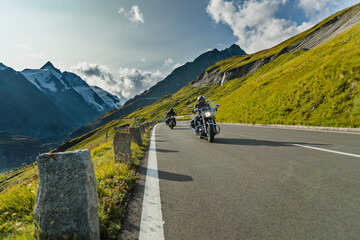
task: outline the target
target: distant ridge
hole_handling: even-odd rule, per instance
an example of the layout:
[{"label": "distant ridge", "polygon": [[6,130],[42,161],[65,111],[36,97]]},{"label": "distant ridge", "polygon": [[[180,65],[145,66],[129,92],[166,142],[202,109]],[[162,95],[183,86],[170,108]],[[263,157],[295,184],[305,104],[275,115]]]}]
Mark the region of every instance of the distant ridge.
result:
[{"label": "distant ridge", "polygon": [[207,68],[219,61],[230,57],[247,54],[238,45],[234,44],[228,48],[221,51],[215,49],[204,53],[199,56],[193,61],[185,64],[177,68],[163,80],[159,82],[148,90],[139,95],[136,96],[125,103],[123,107],[117,110],[113,110],[100,118],[86,125],[81,127],[70,134],[65,140],[66,141],[84,134],[106,123],[119,118],[132,112],[139,108],[147,106],[152,104],[166,95],[174,93],[194,79]]}]

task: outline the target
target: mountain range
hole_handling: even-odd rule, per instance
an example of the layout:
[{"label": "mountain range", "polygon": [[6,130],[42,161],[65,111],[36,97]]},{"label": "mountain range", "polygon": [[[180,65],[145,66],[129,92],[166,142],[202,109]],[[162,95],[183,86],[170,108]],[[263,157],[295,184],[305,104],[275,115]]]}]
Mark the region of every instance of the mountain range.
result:
[{"label": "mountain range", "polygon": [[44,66],[39,69],[26,69],[20,72],[14,70],[0,63],[0,106],[0,131],[8,132],[14,134],[29,136],[44,141],[60,140],[74,129],[95,119],[106,112],[111,109],[120,107],[119,99],[115,96],[97,87],[91,87],[76,74],[69,72],[62,72],[54,67],[51,62],[47,62]]},{"label": "mountain range", "polygon": [[219,61],[230,57],[242,55],[247,55],[238,45],[234,44],[231,46],[221,51],[216,49],[203,53],[191,62],[188,62],[172,71],[165,79],[159,82],[149,89],[127,101],[121,108],[112,110],[103,116],[77,129],[68,136],[65,140],[66,141],[84,134],[102,125],[115,119],[118,119],[123,116],[131,113],[137,109],[151,105],[166,95],[174,93],[193,80],[202,72],[207,68]]}]

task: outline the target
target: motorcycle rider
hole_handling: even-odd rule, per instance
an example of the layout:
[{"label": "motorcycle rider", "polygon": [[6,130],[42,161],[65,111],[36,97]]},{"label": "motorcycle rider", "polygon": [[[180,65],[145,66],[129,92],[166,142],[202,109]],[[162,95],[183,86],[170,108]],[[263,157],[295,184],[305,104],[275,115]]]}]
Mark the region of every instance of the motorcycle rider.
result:
[{"label": "motorcycle rider", "polygon": [[[166,115],[167,117],[166,121],[166,125],[168,125],[170,120],[171,115],[172,116],[176,116],[177,114],[175,112],[173,108],[170,108]],[[175,123],[175,127],[176,125],[176,119],[174,119]]]},{"label": "motorcycle rider", "polygon": [[197,122],[198,122],[200,117],[198,109],[206,107],[210,107],[210,105],[209,104],[205,102],[205,97],[203,96],[198,96],[197,100],[198,102],[199,103],[195,104],[194,109],[193,108],[192,112],[197,112],[197,114],[194,118],[194,120],[193,118],[194,123],[195,128],[194,126],[195,130],[197,126]]}]

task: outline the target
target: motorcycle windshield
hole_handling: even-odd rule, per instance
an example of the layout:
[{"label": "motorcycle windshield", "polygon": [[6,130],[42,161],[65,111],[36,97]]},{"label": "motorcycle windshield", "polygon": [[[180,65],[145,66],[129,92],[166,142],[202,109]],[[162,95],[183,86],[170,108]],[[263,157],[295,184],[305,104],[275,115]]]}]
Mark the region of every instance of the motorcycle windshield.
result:
[{"label": "motorcycle windshield", "polygon": [[212,115],[216,115],[216,106],[212,100],[210,99],[209,98],[206,102],[209,104],[210,108],[210,111],[214,114]]}]

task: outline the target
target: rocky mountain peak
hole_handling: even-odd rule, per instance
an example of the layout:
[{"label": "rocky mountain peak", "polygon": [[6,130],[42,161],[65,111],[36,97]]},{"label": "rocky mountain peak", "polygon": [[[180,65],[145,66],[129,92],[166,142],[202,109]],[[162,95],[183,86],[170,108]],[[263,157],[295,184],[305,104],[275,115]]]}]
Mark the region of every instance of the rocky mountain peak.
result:
[{"label": "rocky mountain peak", "polygon": [[59,69],[55,68],[53,64],[49,61],[42,67],[40,68],[43,69],[53,70],[60,74],[61,74],[61,71]]}]

